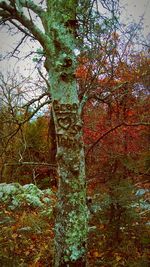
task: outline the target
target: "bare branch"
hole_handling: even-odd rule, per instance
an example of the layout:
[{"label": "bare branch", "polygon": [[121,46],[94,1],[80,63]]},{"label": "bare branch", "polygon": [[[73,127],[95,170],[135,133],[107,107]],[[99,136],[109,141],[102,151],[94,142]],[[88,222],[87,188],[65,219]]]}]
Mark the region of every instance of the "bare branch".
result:
[{"label": "bare branch", "polygon": [[3,165],[8,166],[21,166],[25,165],[32,166],[46,166],[51,168],[52,169],[56,169],[57,165],[53,164],[51,164],[44,162],[24,162],[10,163],[12,162],[8,163],[10,162],[6,163]]},{"label": "bare branch", "polygon": [[34,117],[34,116],[40,109],[46,105],[50,104],[51,103],[51,99],[49,100],[44,102],[35,109],[30,116],[29,116],[21,122],[21,125],[25,123],[30,120],[30,119]]},{"label": "bare branch", "polygon": [[25,34],[21,39],[17,46],[15,48],[11,53],[11,56],[15,56],[14,55],[18,50],[18,49],[22,44],[23,43],[27,36]]},{"label": "bare branch", "polygon": [[[49,82],[44,76],[40,69],[38,67],[38,72],[39,74],[45,82],[47,86],[47,88],[50,88],[50,83]],[[50,91],[50,90],[49,89],[49,91]]]},{"label": "bare branch", "polygon": [[132,124],[125,122],[123,122],[119,124],[109,130],[100,136],[96,141],[97,142],[94,142],[88,150],[86,154],[86,158],[88,156],[90,152],[100,141],[101,140],[106,136],[117,129],[123,126],[127,126],[132,127],[143,126],[141,125],[146,126],[150,126],[150,122],[144,122],[130,123]]},{"label": "bare branch", "polygon": [[37,98],[35,100],[34,98],[29,101],[29,102],[22,106],[22,108],[27,107],[28,107],[32,104],[36,102],[41,100],[43,97],[48,96],[50,97],[50,93],[48,92],[46,92],[42,94]]},{"label": "bare branch", "polygon": [[17,22],[11,19],[9,20],[11,24],[12,23],[16,28],[27,36],[27,35],[32,38],[34,39],[34,36],[29,33],[26,29],[21,27],[21,25],[18,25]]},{"label": "bare branch", "polygon": [[1,2],[0,3],[0,13],[2,17],[2,18],[6,19],[12,23],[12,20],[16,20],[27,29],[30,31],[35,38],[36,39],[37,39],[43,47],[45,44],[45,35],[31,20],[26,17],[24,13],[17,8],[13,6],[8,4],[4,1],[3,1]]},{"label": "bare branch", "polygon": [[35,4],[32,0],[28,1],[30,0],[20,0],[20,5],[21,3],[22,7],[26,7],[26,8],[30,9],[40,17],[44,16],[45,11],[40,6]]},{"label": "bare branch", "polygon": [[14,130],[13,133],[10,134],[6,137],[9,137],[5,145],[3,150],[0,155],[1,157],[3,155],[6,150],[7,146],[8,146],[10,141],[19,131],[21,127],[21,126],[20,124],[17,128],[17,129]]}]

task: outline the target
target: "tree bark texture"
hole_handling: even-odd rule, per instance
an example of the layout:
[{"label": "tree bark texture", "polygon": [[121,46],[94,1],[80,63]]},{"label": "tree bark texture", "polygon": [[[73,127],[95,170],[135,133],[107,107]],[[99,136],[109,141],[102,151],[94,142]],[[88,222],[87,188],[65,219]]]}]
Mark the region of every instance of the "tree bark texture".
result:
[{"label": "tree bark texture", "polygon": [[[69,266],[76,266],[75,262],[81,259],[84,261],[83,257],[86,251],[87,225],[86,191],[85,180],[85,176],[84,169],[85,171],[83,148],[81,136],[80,121],[77,110],[73,110],[72,112],[66,110],[66,113],[55,112],[55,119],[57,142],[57,159],[59,180],[58,193],[58,202],[56,216],[55,238],[56,250],[56,262],[55,266],[64,266],[65,263],[70,261],[71,262]],[[69,107],[73,107],[73,105],[66,104]],[[64,107],[62,103],[59,108]],[[75,109],[76,109],[77,105],[74,105]]]},{"label": "tree bark texture", "polygon": [[[57,152],[56,153],[56,160],[58,167],[59,184],[58,185],[58,203],[56,209],[55,238],[55,254],[54,265],[55,267],[72,266],[86,266],[86,254],[87,232],[88,211],[86,204],[85,164],[84,157],[84,152],[82,134],[82,125],[80,108],[77,91],[77,86],[75,78],[76,58],[74,51],[75,47],[75,28],[72,28],[72,24],[75,20],[76,5],[77,1],[74,0],[65,2],[61,0],[58,7],[56,3],[52,4],[52,1],[49,1],[49,9],[54,11],[51,14],[51,23],[46,25],[53,38],[53,44],[51,49],[53,56],[52,61],[48,56],[46,59],[45,66],[48,70],[50,83],[50,91],[52,99],[52,110],[55,128]],[[52,18],[54,15],[54,21]]]},{"label": "tree bark texture", "polygon": [[[68,85],[68,91],[72,87],[69,97],[65,96],[65,91],[63,97],[56,99],[54,96],[53,107],[53,114],[55,127],[57,150],[56,158],[58,166],[59,185],[58,186],[58,204],[56,208],[55,242],[55,267],[66,266],[85,266],[86,262],[86,250],[87,228],[87,223],[88,213],[86,203],[85,167],[82,134],[82,124],[79,111],[79,103],[78,103],[76,86],[75,82],[69,84],[65,83],[65,90]],[[57,85],[64,88],[64,82],[59,81]],[[57,90],[54,90],[54,95],[55,93]],[[70,97],[71,93],[73,97]]]}]

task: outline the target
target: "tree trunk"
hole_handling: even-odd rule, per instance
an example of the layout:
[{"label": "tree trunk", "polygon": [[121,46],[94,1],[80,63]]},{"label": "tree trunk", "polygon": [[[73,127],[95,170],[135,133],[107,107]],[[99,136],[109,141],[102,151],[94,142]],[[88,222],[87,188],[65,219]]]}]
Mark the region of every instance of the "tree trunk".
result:
[{"label": "tree trunk", "polygon": [[[46,32],[48,32],[53,41],[49,43],[49,47],[45,47],[46,57],[45,66],[49,74],[50,86],[50,92],[52,100],[52,110],[55,128],[57,152],[56,153],[56,160],[58,167],[59,184],[58,185],[58,203],[56,209],[55,238],[55,253],[54,266],[56,267],[69,266],[86,266],[86,253],[88,212],[86,204],[85,164],[84,157],[84,152],[82,134],[82,126],[78,96],[77,91],[77,87],[75,78],[76,60],[76,56],[74,52],[76,47],[76,40],[75,36],[76,32],[76,10],[78,2],[77,0],[64,1],[65,0],[54,1],[48,0],[48,17],[45,26]],[[47,52],[47,51],[50,51],[50,57]]]},{"label": "tree trunk", "polygon": [[57,149],[56,158],[58,166],[59,183],[58,188],[58,203],[56,209],[55,239],[55,258],[54,267],[71,266],[86,266],[86,250],[87,228],[87,223],[88,213],[86,203],[85,167],[82,134],[82,125],[80,116],[76,85],[75,81],[68,82],[58,81],[56,79],[57,88],[52,89],[52,95],[54,100],[52,106],[56,137],[56,141]]},{"label": "tree trunk", "polygon": [[[84,1],[72,0],[46,0],[43,7],[34,1],[5,1],[0,1],[1,16],[5,21],[9,21],[24,33],[38,40],[42,48],[37,54],[45,58],[45,67],[48,73],[50,82],[50,91],[52,102],[52,109],[56,138],[56,147],[57,145],[56,159],[58,166],[59,183],[58,188],[58,203],[56,211],[55,242],[56,251],[54,267],[67,266],[85,266],[86,245],[87,231],[87,219],[88,215],[86,203],[85,168],[82,134],[82,125],[80,115],[80,111],[75,78],[75,72],[77,64],[75,51],[79,50],[83,37],[81,33],[81,38],[77,37],[78,21],[78,14],[84,11],[84,17],[87,8],[87,21],[88,23],[90,13],[88,7],[91,9],[90,1],[85,1],[84,9],[82,6]],[[25,10],[29,10],[27,17]],[[36,15],[38,18],[34,25]],[[12,22],[15,19],[17,23]],[[34,17],[31,16],[34,12]]]}]

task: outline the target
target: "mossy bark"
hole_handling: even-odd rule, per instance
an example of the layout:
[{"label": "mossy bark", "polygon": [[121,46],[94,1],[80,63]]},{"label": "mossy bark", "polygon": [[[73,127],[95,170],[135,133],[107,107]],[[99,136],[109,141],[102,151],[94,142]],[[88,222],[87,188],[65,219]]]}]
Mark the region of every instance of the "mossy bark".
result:
[{"label": "mossy bark", "polygon": [[[52,92],[54,101],[52,106],[55,127],[57,151],[56,155],[56,159],[58,167],[59,184],[58,187],[58,203],[56,209],[55,240],[55,260],[54,265],[55,267],[66,266],[86,266],[86,253],[87,225],[88,213],[86,203],[85,165],[82,135],[82,124],[79,111],[79,105],[77,96],[76,83],[74,82],[65,83],[60,80],[56,82],[58,91],[64,94],[59,97],[56,89]],[[68,89],[70,93],[68,97]]]},{"label": "mossy bark", "polygon": [[[56,153],[56,160],[58,168],[59,183],[58,186],[58,203],[56,209],[55,238],[55,253],[54,266],[56,267],[69,266],[79,266],[81,267],[86,265],[86,248],[88,212],[86,204],[85,162],[84,159],[84,152],[82,134],[82,124],[80,112],[80,106],[77,91],[77,86],[75,78],[76,58],[74,51],[76,47],[75,33],[76,19],[76,7],[78,1],[74,0],[66,1],[60,0],[58,1],[48,1],[48,17],[45,17],[45,28],[51,37],[51,41],[45,50],[47,54],[45,64],[45,66],[49,74],[50,86],[50,91],[52,99],[52,110],[55,128],[57,152]],[[48,56],[47,51],[50,51],[51,56]]]}]

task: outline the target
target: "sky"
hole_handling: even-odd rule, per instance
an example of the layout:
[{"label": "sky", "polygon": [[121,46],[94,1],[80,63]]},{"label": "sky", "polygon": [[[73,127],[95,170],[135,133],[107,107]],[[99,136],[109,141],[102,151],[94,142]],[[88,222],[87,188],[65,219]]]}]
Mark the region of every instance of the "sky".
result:
[{"label": "sky", "polygon": [[[143,31],[144,36],[150,35],[150,15],[149,17],[150,11],[150,0],[120,0],[120,5],[122,6],[126,5],[125,6],[126,9],[122,9],[121,16],[122,20],[124,23],[128,23],[128,21],[132,21],[133,19],[138,23],[143,15],[144,30]],[[0,71],[4,72],[6,71],[10,71],[14,70],[14,67],[19,73],[19,71],[27,75],[30,73],[33,68],[33,64],[32,60],[32,56],[30,60],[28,60],[19,62],[14,58],[9,60],[7,59],[3,61],[0,62]],[[0,33],[0,54],[2,54],[6,52],[11,51],[19,38],[19,36],[14,35],[13,37],[8,34],[4,28]],[[21,51],[22,55],[26,54],[28,50],[29,51],[32,50],[35,44],[31,43],[30,41],[26,42]]]},{"label": "sky", "polygon": [[120,0],[121,5],[125,5],[126,9],[126,11],[124,10],[122,14],[122,19],[125,20],[126,20],[126,16],[127,17],[132,20],[133,18],[137,24],[140,20],[142,16],[143,17],[144,29],[143,33],[145,36],[150,33],[150,0]]}]

